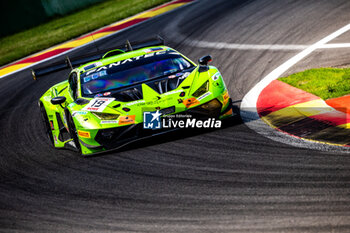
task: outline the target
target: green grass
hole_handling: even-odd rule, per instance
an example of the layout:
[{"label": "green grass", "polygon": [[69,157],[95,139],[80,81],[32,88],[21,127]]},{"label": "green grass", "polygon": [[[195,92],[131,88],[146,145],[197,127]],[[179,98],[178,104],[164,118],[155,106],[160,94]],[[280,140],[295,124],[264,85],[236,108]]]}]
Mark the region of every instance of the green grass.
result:
[{"label": "green grass", "polygon": [[299,73],[293,74],[287,77],[279,78],[279,80],[284,82],[290,85],[308,92],[313,94],[325,100],[328,99],[343,96],[350,93],[350,68],[320,68],[318,69],[312,69],[304,71]]},{"label": "green grass", "polygon": [[46,23],[25,31],[6,37],[0,38],[0,66],[11,62],[34,53],[79,36],[101,27],[131,16],[161,4],[170,1],[168,0],[108,0],[101,3],[91,6],[80,11],[60,18],[54,19]]}]

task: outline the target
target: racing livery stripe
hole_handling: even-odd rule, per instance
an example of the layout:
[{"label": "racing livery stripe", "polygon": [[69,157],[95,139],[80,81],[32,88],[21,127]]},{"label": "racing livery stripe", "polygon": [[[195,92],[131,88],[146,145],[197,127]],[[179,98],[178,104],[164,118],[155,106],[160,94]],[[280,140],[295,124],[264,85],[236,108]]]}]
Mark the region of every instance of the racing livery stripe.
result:
[{"label": "racing livery stripe", "polygon": [[149,19],[167,12],[182,6],[196,0],[176,0],[146,11],[139,14],[112,24],[106,27],[102,28],[73,40],[64,43],[53,47],[20,60],[13,63],[0,68],[0,78],[1,78],[15,72],[26,68],[35,65],[35,63],[40,62],[70,50],[89,43],[94,39],[94,40],[105,37],[132,26],[145,21]]},{"label": "racing livery stripe", "polygon": [[350,97],[348,96],[338,98],[325,101],[318,97],[299,89],[277,80],[275,80],[261,92],[257,102],[257,107],[258,113],[262,120],[272,127],[280,131],[299,138],[336,145],[350,146],[350,119],[347,108],[342,107]]}]

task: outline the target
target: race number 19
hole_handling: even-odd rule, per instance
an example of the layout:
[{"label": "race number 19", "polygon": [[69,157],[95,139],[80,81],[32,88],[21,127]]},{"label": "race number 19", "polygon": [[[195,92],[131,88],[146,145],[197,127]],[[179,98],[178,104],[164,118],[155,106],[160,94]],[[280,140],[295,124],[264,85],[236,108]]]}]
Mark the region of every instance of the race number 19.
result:
[{"label": "race number 19", "polygon": [[83,111],[84,110],[89,111],[102,112],[110,103],[114,101],[115,98],[96,98],[92,100],[84,107]]}]

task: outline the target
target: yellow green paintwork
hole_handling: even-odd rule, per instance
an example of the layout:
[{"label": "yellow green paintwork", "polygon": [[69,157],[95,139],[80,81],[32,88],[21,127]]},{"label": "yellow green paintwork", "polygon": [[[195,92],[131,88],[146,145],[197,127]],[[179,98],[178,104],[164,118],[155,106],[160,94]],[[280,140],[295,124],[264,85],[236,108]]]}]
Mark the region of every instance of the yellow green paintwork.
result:
[{"label": "yellow green paintwork", "polygon": [[[171,106],[175,106],[176,113],[182,112],[199,105],[207,102],[216,98],[223,104],[222,112],[228,107],[227,95],[228,96],[225,84],[217,68],[210,65],[208,71],[198,72],[199,66],[197,66],[183,82],[175,90],[161,94],[158,93],[145,84],[142,84],[142,90],[144,99],[135,101],[127,102],[114,101],[107,106],[102,113],[118,114],[120,119],[127,116],[135,116],[135,121],[131,124],[138,124],[143,122],[143,111],[156,111],[157,107],[161,109]],[[102,124],[100,119],[90,112],[81,110],[88,104],[80,105],[75,103],[70,91],[70,87],[68,81],[64,81],[55,85],[45,92],[39,101],[43,104],[46,110],[49,120],[53,121],[54,127],[52,131],[54,138],[54,146],[57,148],[63,148],[65,144],[73,139],[63,142],[58,139],[59,131],[56,113],[59,113],[67,130],[68,128],[63,108],[67,108],[72,116],[77,130],[90,133],[90,138],[82,137],[78,137],[82,142],[91,146],[100,146],[94,139],[99,129],[113,128],[121,125],[116,123],[110,124]],[[145,50],[156,47],[149,47],[121,54],[89,63],[71,71],[79,73],[85,71],[83,67],[97,62],[101,62],[99,67],[94,67],[94,69],[111,63],[146,54]],[[208,91],[210,94],[199,100],[199,104],[188,108],[177,100],[181,99],[185,100],[194,97],[191,95],[207,81],[209,81]],[[50,104],[51,99],[59,95],[67,98],[66,102],[62,106]],[[88,148],[80,143],[81,149],[81,153],[85,155],[103,151],[103,148],[95,149]],[[86,98],[81,96],[80,83],[80,78],[78,78],[78,98],[90,100],[94,98]],[[121,110],[124,106],[131,110],[127,113]],[[221,116],[220,119],[228,117],[231,115],[226,113]],[[155,46],[158,48],[160,47],[165,50],[171,49],[165,46]],[[185,96],[179,97],[180,92],[185,92]],[[113,108],[116,104],[121,104],[117,109]],[[183,89],[184,86],[190,86],[186,89]],[[226,94],[226,100],[223,98]],[[189,61],[191,59],[185,58]]]}]

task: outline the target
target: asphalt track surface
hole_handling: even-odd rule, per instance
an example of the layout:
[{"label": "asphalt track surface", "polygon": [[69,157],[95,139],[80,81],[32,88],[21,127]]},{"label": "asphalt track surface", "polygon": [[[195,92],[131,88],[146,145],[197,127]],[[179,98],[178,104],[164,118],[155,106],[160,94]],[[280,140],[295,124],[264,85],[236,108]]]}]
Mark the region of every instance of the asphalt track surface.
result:
[{"label": "asphalt track surface", "polygon": [[[68,71],[59,72],[34,82],[26,70],[0,80],[0,232],[350,232],[350,154],[325,152],[317,150],[293,147],[262,137],[250,129],[237,117],[227,123],[223,129],[203,132],[182,131],[132,145],[121,151],[85,159],[70,151],[53,149],[49,146],[41,125],[37,100],[50,86],[66,78]],[[132,28],[98,43],[99,48],[108,48],[127,39],[135,40],[158,33],[167,38],[170,45],[195,60],[209,53],[214,57],[213,64],[221,70],[236,107],[243,97],[259,80],[283,62],[300,51],[292,51],[203,49],[187,45],[190,40],[253,44],[312,44],[350,22],[350,2],[345,0],[310,0],[306,1],[272,0],[242,1],[230,0],[202,0]],[[347,49],[318,50],[296,65],[289,73],[312,67],[329,66],[350,63]],[[79,54],[95,50],[94,44],[73,52]],[[350,33],[346,33],[334,41],[347,43]]]}]

